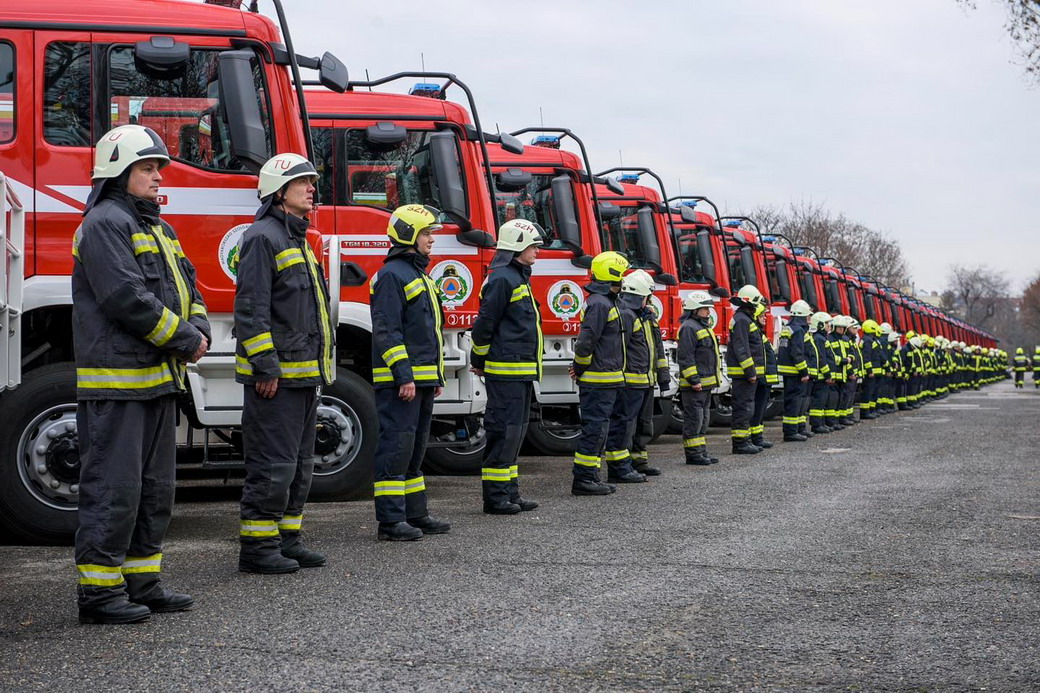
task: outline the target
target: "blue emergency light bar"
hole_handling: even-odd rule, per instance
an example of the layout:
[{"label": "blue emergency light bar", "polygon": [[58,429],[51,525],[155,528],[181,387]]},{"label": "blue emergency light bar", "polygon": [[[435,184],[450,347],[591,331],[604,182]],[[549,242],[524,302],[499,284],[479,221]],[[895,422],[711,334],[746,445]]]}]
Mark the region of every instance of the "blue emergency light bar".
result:
[{"label": "blue emergency light bar", "polygon": [[739,220],[729,220],[724,223],[724,227],[731,228],[740,228],[743,223]]},{"label": "blue emergency light bar", "polygon": [[445,95],[440,85],[436,83],[424,82],[420,82],[413,85],[409,91],[409,95],[429,98],[444,99]]},{"label": "blue emergency light bar", "polygon": [[775,243],[777,239],[777,237],[773,235],[767,235],[762,237],[762,241],[764,242]]},{"label": "blue emergency light bar", "polygon": [[530,145],[554,149],[560,149],[561,141],[560,137],[552,135],[538,135],[532,139]]},{"label": "blue emergency light bar", "polygon": [[640,176],[639,174],[631,173],[627,173],[618,175],[617,179],[619,183],[635,184],[639,182]]},{"label": "blue emergency light bar", "polygon": [[683,201],[681,202],[681,206],[689,207],[694,208],[697,206],[698,202],[697,200],[686,200],[688,201]]}]

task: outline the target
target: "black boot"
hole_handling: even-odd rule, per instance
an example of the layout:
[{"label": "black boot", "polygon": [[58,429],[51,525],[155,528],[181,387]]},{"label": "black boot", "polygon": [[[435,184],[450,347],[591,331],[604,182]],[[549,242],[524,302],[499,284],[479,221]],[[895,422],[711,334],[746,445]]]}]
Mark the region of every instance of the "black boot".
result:
[{"label": "black boot", "polygon": [[281,552],[282,556],[296,561],[301,568],[322,567],[326,565],[326,556],[322,553],[304,547],[301,542],[297,542],[287,547],[282,547]]},{"label": "black boot", "polygon": [[410,525],[421,530],[423,534],[442,534],[446,533],[450,530],[451,526],[449,522],[445,521],[427,515],[420,518],[410,519],[406,522]]},{"label": "black boot", "polygon": [[595,496],[608,495],[616,491],[616,487],[610,484],[606,484],[596,481],[584,479],[575,479],[572,484],[572,495],[579,496]]},{"label": "black boot", "polygon": [[130,602],[127,598],[121,598],[101,604],[89,607],[80,607],[78,617],[81,624],[127,624],[141,622],[149,619],[152,612],[147,606]]},{"label": "black boot", "polygon": [[732,444],[732,454],[758,454],[763,449],[754,445],[749,439],[745,438],[746,439],[734,440]]},{"label": "black boot", "polygon": [[655,467],[650,466],[646,461],[644,461],[637,464],[632,464],[635,471],[646,476],[657,476],[661,475],[661,470]]},{"label": "black boot", "polygon": [[751,443],[756,446],[763,449],[768,449],[773,447],[773,443],[764,439],[760,434],[756,436],[752,436]]},{"label": "black boot", "polygon": [[424,535],[423,531],[413,526],[406,521],[391,523],[379,523],[378,530],[378,539],[386,541],[414,541],[421,540]]},{"label": "black boot", "polygon": [[522,507],[518,504],[507,501],[502,501],[495,503],[490,503],[485,501],[483,505],[483,511],[485,514],[502,515],[511,515],[521,513]]},{"label": "black boot", "polygon": [[190,610],[194,603],[193,598],[187,594],[175,592],[165,588],[161,587],[145,598],[130,598],[131,603],[145,605],[152,613],[165,613]]},{"label": "black boot", "polygon": [[702,449],[695,452],[691,452],[686,455],[685,463],[688,465],[707,466],[711,464],[711,460]]},{"label": "black boot", "polygon": [[646,482],[647,477],[633,470],[618,470],[617,475],[612,471],[608,476],[608,481],[612,483],[641,483]]},{"label": "black boot", "polygon": [[238,568],[241,572],[264,574],[282,574],[295,572],[300,568],[300,564],[295,560],[283,556],[280,551],[265,554],[253,555],[240,553]]},{"label": "black boot", "polygon": [[799,433],[795,433],[793,434],[784,436],[783,439],[784,442],[804,442],[808,440],[806,436]]},{"label": "black boot", "polygon": [[521,511],[532,511],[540,506],[538,502],[517,497],[511,501],[520,507]]}]

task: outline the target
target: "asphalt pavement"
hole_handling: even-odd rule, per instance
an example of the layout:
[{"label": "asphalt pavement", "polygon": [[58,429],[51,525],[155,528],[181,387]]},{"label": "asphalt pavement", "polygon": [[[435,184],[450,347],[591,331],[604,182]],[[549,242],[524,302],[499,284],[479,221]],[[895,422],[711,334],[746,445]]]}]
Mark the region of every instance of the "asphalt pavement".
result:
[{"label": "asphalt pavement", "polygon": [[[74,568],[70,548],[0,547],[0,690],[516,690],[1039,690],[1040,682],[1040,392],[1003,383],[802,443],[781,443],[759,456],[731,456],[726,431],[712,430],[708,448],[723,460],[712,467],[685,467],[678,436],[664,436],[651,449],[651,459],[665,474],[607,497],[572,498],[568,458],[526,457],[521,460],[522,490],[542,507],[514,517],[482,515],[478,477],[427,477],[432,511],[454,523],[451,533],[405,544],[377,542],[371,502],[311,504],[304,519],[306,539],[329,556],[328,567],[271,578],[237,573],[237,489],[211,485],[181,489],[163,560],[167,585],[193,593],[197,606],[187,613],[157,615],[135,626],[81,626],[76,622]],[[767,437],[780,438],[776,423],[767,427]]]}]

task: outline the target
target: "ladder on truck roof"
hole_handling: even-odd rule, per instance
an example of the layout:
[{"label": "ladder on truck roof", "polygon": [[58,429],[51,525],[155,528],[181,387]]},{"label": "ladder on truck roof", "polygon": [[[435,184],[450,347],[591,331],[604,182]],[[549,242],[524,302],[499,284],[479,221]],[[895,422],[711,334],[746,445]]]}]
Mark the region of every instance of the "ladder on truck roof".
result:
[{"label": "ladder on truck roof", "polygon": [[18,386],[21,380],[21,314],[23,302],[25,210],[13,188],[9,186],[7,178],[0,171],[0,244],[3,248],[3,258],[0,264],[0,391]]}]

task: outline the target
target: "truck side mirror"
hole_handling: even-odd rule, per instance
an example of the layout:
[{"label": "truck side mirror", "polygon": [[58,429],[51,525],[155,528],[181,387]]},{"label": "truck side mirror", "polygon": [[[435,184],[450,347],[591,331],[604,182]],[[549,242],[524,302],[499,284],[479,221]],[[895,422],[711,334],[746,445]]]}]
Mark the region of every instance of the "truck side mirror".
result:
[{"label": "truck side mirror", "polygon": [[641,245],[644,251],[644,256],[649,266],[658,272],[662,272],[661,261],[661,253],[657,238],[652,209],[648,207],[641,207],[637,212],[637,226]]},{"label": "truck side mirror", "polygon": [[431,162],[440,200],[441,210],[449,215],[464,231],[472,227],[466,214],[466,194],[460,175],[455,133],[449,131],[431,133],[429,143]]},{"label": "truck side mirror", "polygon": [[258,58],[251,49],[221,51],[218,60],[218,86],[223,119],[227,124],[232,153],[253,173],[257,174],[268,157],[268,137],[260,112],[260,99],[253,77],[253,63]]},{"label": "truck side mirror", "polygon": [[622,213],[621,207],[609,202],[601,202],[599,205],[599,212],[600,216],[604,221],[620,217]]},{"label": "truck side mirror", "polygon": [[349,77],[347,68],[336,56],[329,52],[325,52],[321,58],[319,70],[319,80],[323,86],[338,93],[344,92],[349,82]]},{"label": "truck side mirror", "polygon": [[685,222],[691,223],[695,223],[699,222],[696,211],[692,206],[686,205],[682,205],[679,210],[681,219]]},{"label": "truck side mirror", "polygon": [[153,78],[167,80],[182,76],[186,69],[190,56],[190,48],[188,44],[179,42],[168,36],[153,36],[149,40],[137,42],[134,47],[134,54],[135,66],[139,72]]},{"label": "truck side mirror", "polygon": [[677,279],[672,273],[658,272],[655,277],[656,281],[661,284],[667,286],[675,286],[679,283]]},{"label": "truck side mirror", "polygon": [[518,155],[524,154],[525,147],[519,139],[507,133],[501,133],[498,135],[499,139],[499,143],[506,152]]},{"label": "truck side mirror", "polygon": [[500,190],[506,192],[513,192],[518,191],[530,184],[533,179],[533,175],[528,171],[518,168],[509,168],[495,175],[496,187]]},{"label": "truck side mirror", "polygon": [[624,195],[625,191],[621,183],[614,178],[607,177],[606,180],[606,187],[612,192],[618,195]]},{"label": "truck side mirror", "polygon": [[381,145],[396,145],[406,141],[408,134],[407,129],[395,123],[384,121],[380,121],[366,128],[365,132],[366,140],[371,143]]},{"label": "truck side mirror", "polygon": [[714,258],[711,245],[711,236],[709,230],[702,230],[697,233],[697,250],[703,275],[713,284],[717,284],[717,275]]},{"label": "truck side mirror", "polygon": [[758,281],[752,246],[745,245],[740,248],[741,263],[745,275],[746,283],[758,286]]},{"label": "truck side mirror", "polygon": [[567,174],[554,177],[551,181],[552,204],[559,237],[577,256],[582,254],[582,242],[580,225],[576,216],[574,196],[571,178]]}]

